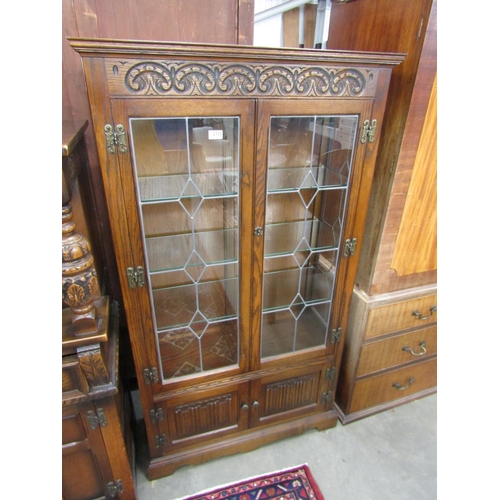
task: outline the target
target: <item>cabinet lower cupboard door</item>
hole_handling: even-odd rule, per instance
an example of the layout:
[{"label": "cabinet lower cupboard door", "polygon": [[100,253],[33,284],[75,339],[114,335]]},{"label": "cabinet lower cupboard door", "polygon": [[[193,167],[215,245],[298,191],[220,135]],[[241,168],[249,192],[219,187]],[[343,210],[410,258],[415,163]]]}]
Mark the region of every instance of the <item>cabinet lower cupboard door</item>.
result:
[{"label": "cabinet lower cupboard door", "polygon": [[75,500],[83,500],[99,498],[110,498],[106,485],[114,480],[104,442],[99,431],[93,433],[87,423],[86,413],[95,409],[91,402],[80,406],[76,405],[63,409],[62,422],[62,492],[63,498]]},{"label": "cabinet lower cupboard door", "polygon": [[333,360],[328,362],[314,363],[308,366],[302,366],[280,373],[264,376],[253,385],[253,392],[252,405],[253,409],[252,420],[253,425],[267,425],[293,419],[299,417],[325,411],[331,407],[331,390],[333,369],[331,367]]},{"label": "cabinet lower cupboard door", "polygon": [[398,54],[350,54],[321,51],[261,49],[243,47],[73,39],[70,44],[83,56],[126,313],[137,372],[151,459],[147,477],[154,478],[173,472],[178,465],[198,463],[224,454],[245,451],[312,427],[322,429],[336,425],[338,414],[333,407],[338,366],[358,260],[378,143],[377,129],[382,126],[385,100],[392,68],[404,59]]},{"label": "cabinet lower cupboard door", "polygon": [[186,394],[172,397],[156,405],[162,420],[159,426],[161,438],[165,440],[165,443],[158,443],[167,449],[176,450],[233,434],[248,427],[248,382],[227,387],[196,391]]}]

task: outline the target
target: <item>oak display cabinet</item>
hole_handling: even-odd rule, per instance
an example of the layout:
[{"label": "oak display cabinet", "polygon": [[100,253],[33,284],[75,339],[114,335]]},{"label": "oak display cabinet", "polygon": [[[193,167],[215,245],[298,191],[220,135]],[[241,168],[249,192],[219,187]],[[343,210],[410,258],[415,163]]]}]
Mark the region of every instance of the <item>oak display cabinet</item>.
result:
[{"label": "oak display cabinet", "polygon": [[150,454],[149,479],[171,474],[179,465],[197,463],[226,454],[245,451],[313,427],[323,429],[337,425],[338,414],[333,405],[337,376],[365,217],[391,70],[404,59],[400,54],[358,53],[151,42],[69,39],[83,59],[129,329],[145,421]]}]

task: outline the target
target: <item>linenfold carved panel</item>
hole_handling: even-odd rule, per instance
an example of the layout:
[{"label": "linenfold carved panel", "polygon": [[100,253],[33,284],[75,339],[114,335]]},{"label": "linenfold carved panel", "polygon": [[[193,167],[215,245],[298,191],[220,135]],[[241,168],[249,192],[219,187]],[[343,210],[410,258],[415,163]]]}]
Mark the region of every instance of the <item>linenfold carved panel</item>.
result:
[{"label": "linenfold carved panel", "polygon": [[375,94],[376,80],[371,69],[333,68],[310,66],[259,65],[248,63],[203,63],[160,61],[126,61],[106,60],[106,69],[111,95],[164,96],[225,96],[229,97],[252,96],[281,96],[314,97],[318,96],[347,97],[371,96]]},{"label": "linenfold carved panel", "polygon": [[176,438],[180,438],[195,435],[237,424],[237,415],[235,411],[235,400],[233,400],[232,394],[226,394],[221,396],[194,402],[194,403],[177,406],[174,411],[175,416]]},{"label": "linenfold carved panel", "polygon": [[317,377],[315,373],[297,378],[287,380],[267,385],[265,391],[265,415],[269,415],[314,403],[317,398]]}]

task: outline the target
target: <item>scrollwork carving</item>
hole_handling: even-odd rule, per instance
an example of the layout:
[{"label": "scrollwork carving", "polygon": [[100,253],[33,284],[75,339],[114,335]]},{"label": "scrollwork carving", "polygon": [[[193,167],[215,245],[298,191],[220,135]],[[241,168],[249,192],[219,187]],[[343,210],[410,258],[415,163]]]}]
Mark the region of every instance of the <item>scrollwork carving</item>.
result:
[{"label": "scrollwork carving", "polygon": [[143,61],[132,65],[125,74],[124,83],[129,93],[141,95],[209,96],[213,95],[238,96],[295,96],[299,97],[322,96],[359,96],[366,90],[366,79],[362,72],[356,69],[328,68],[317,66],[291,66],[271,65],[267,66],[247,64],[223,63],[206,63]]},{"label": "scrollwork carving", "polygon": [[152,62],[148,63],[142,63],[133,67],[127,72],[126,79],[127,88],[132,92],[147,95],[153,93],[161,94],[168,91],[172,85],[172,79],[169,71],[164,69],[162,65]]}]

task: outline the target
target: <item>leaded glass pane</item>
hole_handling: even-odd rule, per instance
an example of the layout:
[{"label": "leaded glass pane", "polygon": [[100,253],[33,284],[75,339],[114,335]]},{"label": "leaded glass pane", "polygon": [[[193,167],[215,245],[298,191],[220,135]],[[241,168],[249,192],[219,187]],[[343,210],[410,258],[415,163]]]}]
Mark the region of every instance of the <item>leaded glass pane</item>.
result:
[{"label": "leaded glass pane", "polygon": [[357,116],[340,116],[271,117],[269,142],[263,288],[263,309],[261,339],[261,354],[263,358],[290,353],[325,345],[335,289],[336,271],[348,192],[353,148],[357,126]]},{"label": "leaded glass pane", "polygon": [[148,283],[163,379],[187,376],[239,364],[239,287],[238,283],[239,271],[239,117],[187,117],[180,118],[131,119],[132,149],[140,207],[148,276]]}]

